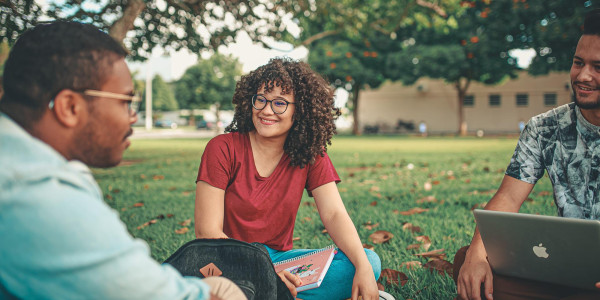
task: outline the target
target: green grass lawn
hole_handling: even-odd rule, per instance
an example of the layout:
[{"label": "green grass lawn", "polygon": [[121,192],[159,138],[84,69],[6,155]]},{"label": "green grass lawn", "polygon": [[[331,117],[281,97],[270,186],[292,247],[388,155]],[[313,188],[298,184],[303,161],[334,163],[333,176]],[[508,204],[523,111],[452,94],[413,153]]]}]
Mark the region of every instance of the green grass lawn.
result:
[{"label": "green grass lawn", "polygon": [[[402,266],[403,262],[418,261],[425,265],[428,259],[413,255],[424,249],[407,250],[407,246],[417,243],[415,236],[426,235],[432,240],[429,250],[444,249],[445,259],[452,262],[455,251],[469,243],[474,227],[472,208],[488,201],[499,185],[516,144],[516,138],[477,138],[432,137],[335,137],[328,152],[342,180],[338,187],[363,243],[372,245],[381,258],[383,267],[404,272],[409,278],[403,287],[382,281],[386,290],[399,299],[453,299],[456,291],[451,277],[419,267],[409,269]],[[134,140],[121,166],[105,170],[95,169],[94,173],[109,205],[117,210],[133,236],[146,240],[151,248],[152,256],[161,262],[185,242],[194,239],[193,218],[195,180],[202,153],[208,139],[196,140]],[[294,248],[321,248],[332,243],[324,229],[312,200],[305,194],[296,219]],[[523,208],[523,212],[555,215],[550,183],[546,176],[536,186]],[[375,244],[369,240],[369,235],[378,230],[384,230],[393,234],[393,238],[382,244]],[[419,214],[405,215],[400,213],[416,207],[428,210]],[[408,222],[422,229],[417,233],[402,228]],[[190,228],[186,233],[175,233],[183,228]]]}]

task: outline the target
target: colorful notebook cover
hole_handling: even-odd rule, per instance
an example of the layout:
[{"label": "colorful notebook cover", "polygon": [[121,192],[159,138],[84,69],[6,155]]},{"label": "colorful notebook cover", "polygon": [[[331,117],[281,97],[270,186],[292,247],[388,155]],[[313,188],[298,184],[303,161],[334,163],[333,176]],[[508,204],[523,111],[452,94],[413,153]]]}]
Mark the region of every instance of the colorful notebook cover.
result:
[{"label": "colorful notebook cover", "polygon": [[330,245],[330,246],[290,259],[273,264],[277,273],[286,270],[293,274],[298,275],[304,284],[296,288],[298,292],[319,287],[330,265],[337,250],[334,245]]}]

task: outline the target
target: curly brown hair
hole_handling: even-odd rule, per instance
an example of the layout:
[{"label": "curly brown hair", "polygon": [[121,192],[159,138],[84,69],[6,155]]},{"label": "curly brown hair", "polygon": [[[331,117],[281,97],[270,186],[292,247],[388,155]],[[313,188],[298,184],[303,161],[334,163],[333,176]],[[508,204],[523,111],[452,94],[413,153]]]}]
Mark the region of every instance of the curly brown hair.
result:
[{"label": "curly brown hair", "polygon": [[335,120],[341,114],[340,109],[334,106],[334,90],[325,79],[311,69],[307,63],[296,61],[289,58],[275,58],[270,60],[268,64],[264,65],[244,76],[237,83],[232,103],[236,106],[232,123],[226,128],[226,132],[235,132],[246,133],[255,129],[252,119],[252,106],[251,99],[263,85],[266,93],[272,91],[275,86],[279,86],[284,94],[293,93],[295,101],[295,111],[293,117],[294,122],[284,144],[284,151],[291,159],[290,165],[303,167],[314,162],[317,155],[323,156],[327,150],[327,146],[331,144],[331,139],[336,132]]}]

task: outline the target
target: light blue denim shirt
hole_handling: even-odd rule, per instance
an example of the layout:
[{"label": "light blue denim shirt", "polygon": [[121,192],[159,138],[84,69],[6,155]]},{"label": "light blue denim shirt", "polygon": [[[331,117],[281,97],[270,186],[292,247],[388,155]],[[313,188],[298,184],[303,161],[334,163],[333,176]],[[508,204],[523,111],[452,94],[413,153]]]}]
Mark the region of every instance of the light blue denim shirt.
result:
[{"label": "light blue denim shirt", "polygon": [[82,162],[68,161],[47,144],[31,136],[5,114],[0,113],[0,299],[20,298],[25,299],[209,299],[209,287],[198,278],[182,277],[172,266],[159,264],[150,257],[148,245],[144,241],[131,237],[116,212],[103,202],[102,194],[90,171]]}]

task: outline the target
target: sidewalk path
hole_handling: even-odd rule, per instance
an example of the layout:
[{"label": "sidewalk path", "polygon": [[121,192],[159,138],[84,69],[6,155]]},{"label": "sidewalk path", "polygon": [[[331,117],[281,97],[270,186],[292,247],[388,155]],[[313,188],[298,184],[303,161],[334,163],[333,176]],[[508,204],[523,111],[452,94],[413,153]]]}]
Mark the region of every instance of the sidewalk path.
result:
[{"label": "sidewalk path", "polygon": [[143,128],[133,128],[134,132],[130,139],[159,139],[200,138],[211,138],[216,135],[214,130],[197,130],[171,129],[157,129],[148,131]]}]

